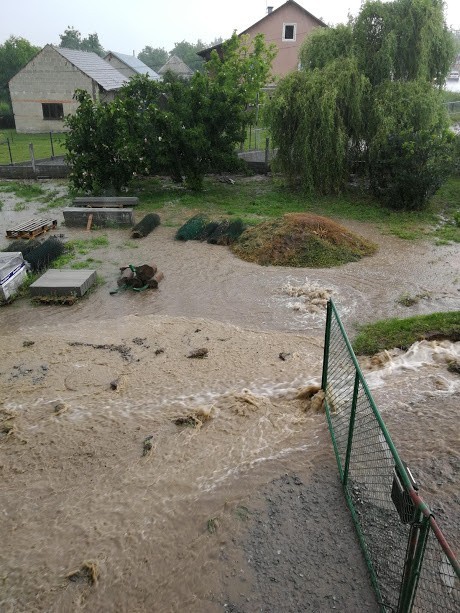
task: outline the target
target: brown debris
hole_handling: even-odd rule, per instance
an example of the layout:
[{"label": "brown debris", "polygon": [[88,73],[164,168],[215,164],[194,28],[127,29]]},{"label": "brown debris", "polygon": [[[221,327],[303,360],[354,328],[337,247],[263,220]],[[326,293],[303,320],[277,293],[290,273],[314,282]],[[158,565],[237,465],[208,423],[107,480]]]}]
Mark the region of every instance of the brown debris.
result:
[{"label": "brown debris", "polygon": [[142,456],[146,456],[150,454],[152,450],[153,446],[153,435],[149,435],[144,439],[143,444],[143,449]]},{"label": "brown debris", "polygon": [[209,421],[212,417],[212,406],[211,409],[198,409],[191,413],[185,416],[178,417],[173,420],[173,423],[178,426],[185,426],[200,429],[205,422]]},{"label": "brown debris", "polygon": [[68,410],[68,405],[64,403],[57,403],[54,407],[54,412],[56,416],[60,415]]},{"label": "brown debris", "polygon": [[299,389],[297,395],[296,394],[296,399],[304,399],[311,400],[311,398],[321,390],[321,386],[316,384],[312,384],[310,385],[309,385],[304,388]]},{"label": "brown debris", "polygon": [[311,411],[317,413],[324,410],[324,401],[325,395],[320,385],[312,384],[300,389],[299,389],[297,394],[295,398],[304,401],[303,408],[304,412]]},{"label": "brown debris", "polygon": [[89,561],[85,561],[80,568],[69,573],[65,576],[72,582],[84,583],[88,583],[89,585],[93,585],[97,584],[100,574],[99,568],[96,562]]},{"label": "brown debris", "polygon": [[198,358],[202,359],[207,357],[208,355],[208,349],[206,348],[201,348],[193,350],[187,355],[187,358]]},{"label": "brown debris", "polygon": [[116,284],[121,288],[130,288],[138,290],[144,288],[157,289],[160,281],[164,278],[164,274],[158,270],[158,267],[152,263],[151,265],[147,264],[143,264],[138,266],[124,266],[120,267],[120,276]]}]

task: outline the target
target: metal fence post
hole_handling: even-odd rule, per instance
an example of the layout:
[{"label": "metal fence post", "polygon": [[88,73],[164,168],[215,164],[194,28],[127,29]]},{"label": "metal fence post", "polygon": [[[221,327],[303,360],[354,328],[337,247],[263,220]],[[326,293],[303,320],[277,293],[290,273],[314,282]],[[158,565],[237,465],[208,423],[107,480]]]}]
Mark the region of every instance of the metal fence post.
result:
[{"label": "metal fence post", "polygon": [[329,349],[331,328],[332,308],[332,304],[330,299],[327,303],[327,310],[326,319],[325,334],[324,347],[323,360],[322,383],[321,388],[326,395],[327,381],[327,376],[329,356]]},{"label": "metal fence post", "polygon": [[29,149],[31,160],[32,167],[34,174],[36,171],[35,159],[34,148],[33,143],[29,143]]},{"label": "metal fence post", "polygon": [[350,416],[347,447],[346,454],[345,464],[343,478],[343,486],[346,487],[347,485],[349,468],[351,453],[353,438],[355,420],[358,394],[360,381],[358,370],[355,375],[354,389],[353,394],[352,404]]},{"label": "metal fence post", "polygon": [[411,612],[416,592],[425,550],[429,531],[430,524],[429,517],[423,516],[420,511],[416,520],[411,526],[402,582],[400,592],[400,596],[398,604],[397,613],[409,613]]},{"label": "metal fence post", "polygon": [[13,165],[13,161],[11,149],[10,142],[9,138],[7,138],[7,143],[9,155],[10,160],[10,164]]},{"label": "metal fence post", "polygon": [[50,135],[51,153],[51,159],[54,159],[55,155],[54,154],[54,149],[52,133],[50,130]]}]

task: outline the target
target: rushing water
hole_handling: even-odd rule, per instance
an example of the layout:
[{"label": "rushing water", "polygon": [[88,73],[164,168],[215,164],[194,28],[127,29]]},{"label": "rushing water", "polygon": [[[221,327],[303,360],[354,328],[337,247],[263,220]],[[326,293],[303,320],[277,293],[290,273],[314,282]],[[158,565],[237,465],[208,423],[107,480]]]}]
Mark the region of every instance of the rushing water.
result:
[{"label": "rushing water", "polygon": [[[90,253],[106,283],[72,307],[34,306],[23,300],[1,310],[1,348],[0,383],[5,400],[4,409],[17,428],[8,440],[2,468],[8,494],[3,508],[2,546],[11,554],[4,562],[8,594],[4,610],[105,610],[144,611],[153,580],[159,611],[210,611],[208,591],[219,583],[213,569],[232,545],[235,509],[249,504],[250,496],[276,475],[302,470],[307,481],[332,453],[323,415],[305,413],[296,393],[302,386],[320,382],[326,299],[332,296],[348,331],[353,334],[356,324],[388,317],[459,309],[460,246],[435,247],[382,235],[370,225],[346,222],[348,227],[380,245],[376,255],[335,269],[297,269],[259,266],[239,260],[227,248],[198,243],[173,241],[175,229],[161,226],[148,237],[134,243],[123,230],[109,230],[110,246]],[[406,352],[390,351],[379,364],[363,362],[364,373],[395,442],[454,540],[458,539],[458,416],[459,376],[447,369],[449,361],[460,359],[460,343],[421,342]],[[115,287],[120,265],[154,263],[166,274],[159,291],[108,293]],[[81,590],[78,585],[63,589],[62,577],[84,559],[97,559],[104,579],[96,591]],[[211,418],[199,428],[177,428],[173,419],[196,411]],[[211,542],[205,525],[216,516],[221,524],[219,538]],[[209,347],[208,360],[190,360],[185,356],[195,347]],[[130,348],[130,361],[106,348],[122,343]],[[418,296],[418,302],[408,309],[397,301],[403,295]],[[152,452],[142,456],[142,445],[147,435],[154,438]],[[65,229],[68,238],[87,238],[87,232]],[[62,417],[52,415],[57,403],[65,407]],[[120,382],[116,393],[108,388],[111,379]]]}]

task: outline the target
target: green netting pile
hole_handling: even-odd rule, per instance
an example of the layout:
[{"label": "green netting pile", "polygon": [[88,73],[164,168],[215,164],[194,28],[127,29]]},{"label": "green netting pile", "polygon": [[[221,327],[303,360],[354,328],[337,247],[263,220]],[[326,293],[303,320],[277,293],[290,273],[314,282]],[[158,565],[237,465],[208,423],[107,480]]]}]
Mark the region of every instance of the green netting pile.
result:
[{"label": "green netting pile", "polygon": [[33,272],[38,272],[45,269],[56,259],[65,252],[65,244],[57,238],[51,237],[23,257],[30,265]]},{"label": "green netting pile", "polygon": [[241,219],[238,219],[233,221],[225,220],[219,223],[215,229],[209,236],[207,240],[208,243],[220,245],[229,245],[235,242],[245,229],[245,227]]},{"label": "green netting pile", "polygon": [[176,240],[181,240],[185,241],[190,240],[202,240],[206,238],[205,229],[208,224],[209,224],[209,220],[206,216],[198,214],[191,218],[184,224],[180,227],[175,236]]},{"label": "green netting pile", "polygon": [[146,214],[143,219],[136,225],[134,227],[132,231],[132,238],[141,238],[146,236],[156,228],[160,223],[160,219],[159,215],[154,213]]},{"label": "green netting pile", "polygon": [[1,251],[6,252],[21,252],[23,255],[23,257],[28,253],[39,246],[41,244],[39,240],[35,239],[31,239],[27,240],[23,239],[17,239],[8,244],[8,246]]},{"label": "green netting pile", "polygon": [[187,221],[176,233],[176,239],[181,240],[206,240],[209,244],[228,245],[236,241],[245,228],[243,222],[239,219],[232,221],[228,219],[217,221],[211,221],[204,215],[198,214]]}]

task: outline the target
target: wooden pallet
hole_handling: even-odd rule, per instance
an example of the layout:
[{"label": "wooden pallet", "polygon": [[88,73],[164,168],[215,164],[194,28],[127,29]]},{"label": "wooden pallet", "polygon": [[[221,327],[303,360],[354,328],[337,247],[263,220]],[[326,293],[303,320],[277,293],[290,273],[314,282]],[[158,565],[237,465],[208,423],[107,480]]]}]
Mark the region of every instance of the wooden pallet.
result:
[{"label": "wooden pallet", "polygon": [[6,231],[6,237],[14,239],[18,238],[29,239],[34,238],[39,235],[48,231],[56,228],[57,224],[57,221],[50,218],[33,218],[13,228]]}]

